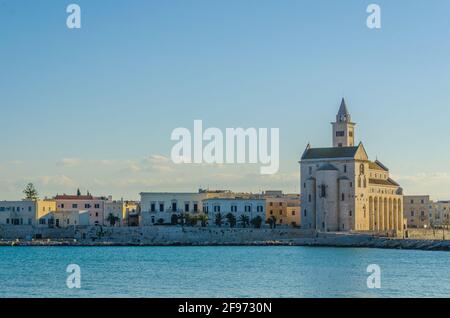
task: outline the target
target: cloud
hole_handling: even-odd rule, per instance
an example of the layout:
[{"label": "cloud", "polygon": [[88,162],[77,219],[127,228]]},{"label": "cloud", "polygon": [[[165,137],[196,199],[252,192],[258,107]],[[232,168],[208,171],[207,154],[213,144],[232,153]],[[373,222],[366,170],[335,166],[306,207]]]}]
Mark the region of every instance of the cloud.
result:
[{"label": "cloud", "polygon": [[74,180],[64,175],[58,175],[54,176],[42,176],[38,177],[38,182],[41,186],[48,187],[60,187],[69,188],[75,187],[76,184]]},{"label": "cloud", "polygon": [[450,198],[450,174],[445,172],[434,172],[428,173],[422,172],[417,174],[409,175],[394,175],[393,178],[401,185],[405,192],[405,194],[429,194],[435,198]]},{"label": "cloud", "polygon": [[62,158],[58,163],[58,165],[60,165],[64,167],[72,167],[79,166],[81,164],[81,160],[77,158]]}]

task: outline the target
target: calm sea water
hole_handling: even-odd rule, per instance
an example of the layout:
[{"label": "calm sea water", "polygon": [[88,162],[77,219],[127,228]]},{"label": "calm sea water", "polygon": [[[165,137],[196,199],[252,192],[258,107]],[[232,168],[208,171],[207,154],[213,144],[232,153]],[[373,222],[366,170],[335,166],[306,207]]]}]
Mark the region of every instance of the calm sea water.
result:
[{"label": "calm sea water", "polygon": [[[369,249],[302,247],[0,247],[0,297],[399,297],[450,297],[450,253],[444,252]],[[69,289],[66,285],[66,267],[73,262],[81,267],[81,289]],[[368,275],[366,269],[369,264],[378,264],[382,270],[381,289],[368,289],[366,283]]]}]

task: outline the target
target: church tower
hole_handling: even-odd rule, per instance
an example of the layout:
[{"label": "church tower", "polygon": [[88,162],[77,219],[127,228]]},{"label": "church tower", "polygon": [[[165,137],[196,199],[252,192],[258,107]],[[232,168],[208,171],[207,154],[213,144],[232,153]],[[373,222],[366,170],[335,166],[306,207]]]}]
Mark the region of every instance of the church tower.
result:
[{"label": "church tower", "polygon": [[354,141],[355,139],[354,131],[355,123],[351,122],[351,117],[347,109],[346,104],[344,98],[342,98],[341,104],[338,112],[336,116],[336,122],[331,123],[333,128],[333,147],[353,147],[355,143]]}]

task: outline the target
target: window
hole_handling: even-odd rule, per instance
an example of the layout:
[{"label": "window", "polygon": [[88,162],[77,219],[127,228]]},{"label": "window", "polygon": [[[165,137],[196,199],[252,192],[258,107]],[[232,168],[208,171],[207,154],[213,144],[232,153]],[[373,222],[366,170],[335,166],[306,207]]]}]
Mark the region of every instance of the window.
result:
[{"label": "window", "polygon": [[352,188],[353,183],[351,181],[350,184],[350,188]]},{"label": "window", "polygon": [[177,203],[176,202],[172,202],[172,211],[175,212],[177,211]]},{"label": "window", "polygon": [[95,209],[99,209],[100,208],[100,204],[95,204],[94,207]]},{"label": "window", "polygon": [[345,135],[345,131],[336,131],[336,137],[344,137]]},{"label": "window", "polygon": [[[32,207],[30,205],[28,208],[28,212],[31,212],[32,211]],[[43,211],[45,211],[45,207],[44,206]]]},{"label": "window", "polygon": [[196,203],[195,202],[193,208],[194,212],[198,212],[198,204]]},{"label": "window", "polygon": [[306,183],[303,184],[304,188],[306,188]]},{"label": "window", "polygon": [[160,203],[159,206],[159,211],[162,212],[164,211],[164,204]]},{"label": "window", "polygon": [[79,208],[78,207],[78,205],[76,204],[72,204],[72,208],[75,209]]},{"label": "window", "polygon": [[85,209],[89,209],[91,207],[90,204],[85,204]]},{"label": "window", "polygon": [[97,213],[96,211],[95,216],[98,217],[98,212]]},{"label": "window", "polygon": [[309,173],[311,176],[312,172],[312,167],[309,167]]},{"label": "window", "polygon": [[46,219],[39,219],[39,224],[44,225],[46,224]]},{"label": "window", "polygon": [[364,164],[361,163],[360,166],[360,175],[364,175],[364,171],[365,173],[364,169],[365,171]]},{"label": "window", "polygon": [[237,206],[233,205],[231,207],[231,212],[237,212]]},{"label": "window", "polygon": [[156,210],[156,208],[155,203],[151,203],[150,207],[150,211],[153,212],[157,211]]},{"label": "window", "polygon": [[292,216],[295,216],[296,214],[295,210],[292,210]]},{"label": "window", "polygon": [[352,216],[352,211],[350,209],[349,214],[349,216]]},{"label": "window", "polygon": [[64,208],[64,204],[61,204],[61,208],[65,209]]},{"label": "window", "polygon": [[185,204],[185,212],[189,212],[189,204],[187,204],[189,203]]},{"label": "window", "polygon": [[423,211],[421,211],[421,215],[422,217],[425,216],[425,212]]},{"label": "window", "polygon": [[349,137],[353,137],[353,131],[349,131]]},{"label": "window", "polygon": [[282,210],[279,210],[279,215],[282,215]]},{"label": "window", "polygon": [[421,203],[424,204],[424,200],[422,198]]},{"label": "window", "polygon": [[268,205],[273,206],[273,202],[269,202],[271,203]]},{"label": "window", "polygon": [[341,195],[341,201],[344,201],[345,199],[345,195],[343,192]]},{"label": "window", "polygon": [[257,212],[263,212],[263,208],[264,210],[263,206],[258,206],[257,208]]},{"label": "window", "polygon": [[412,218],[414,215],[414,211],[410,211],[412,212],[410,214]]},{"label": "window", "polygon": [[311,194],[309,194],[308,197],[308,202],[311,202]]},{"label": "window", "polygon": [[282,202],[279,202],[279,206],[282,206]]},{"label": "window", "polygon": [[273,215],[273,210],[270,210],[270,215]]},{"label": "window", "polygon": [[308,216],[307,215],[307,211],[308,210],[304,209],[304,217]]},{"label": "window", "polygon": [[347,167],[348,166],[344,165],[344,173],[347,173]]},{"label": "window", "polygon": [[247,206],[249,205],[245,206],[245,212],[251,212],[251,206]]},{"label": "window", "polygon": [[323,183],[320,187],[321,195],[322,198],[325,198],[326,196],[326,187]]}]

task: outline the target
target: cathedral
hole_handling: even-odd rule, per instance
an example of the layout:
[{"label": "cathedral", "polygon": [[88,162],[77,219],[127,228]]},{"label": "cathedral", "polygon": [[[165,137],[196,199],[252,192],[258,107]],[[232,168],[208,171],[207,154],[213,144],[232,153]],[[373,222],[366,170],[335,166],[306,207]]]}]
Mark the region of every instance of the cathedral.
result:
[{"label": "cathedral", "polygon": [[342,99],[340,107],[336,117],[336,121],[332,123],[332,147],[322,148],[314,148],[308,144],[300,160],[301,187],[301,228],[306,229],[311,229],[321,232],[355,231],[366,232],[374,232],[390,235],[401,235],[404,229],[402,188],[389,175],[389,169],[378,160],[370,161],[362,143],[355,146],[355,124],[352,120],[344,99]]}]

